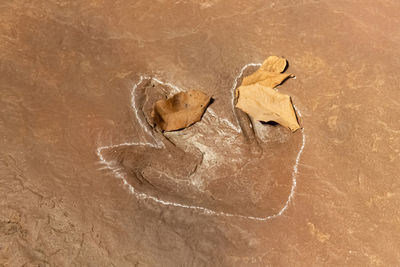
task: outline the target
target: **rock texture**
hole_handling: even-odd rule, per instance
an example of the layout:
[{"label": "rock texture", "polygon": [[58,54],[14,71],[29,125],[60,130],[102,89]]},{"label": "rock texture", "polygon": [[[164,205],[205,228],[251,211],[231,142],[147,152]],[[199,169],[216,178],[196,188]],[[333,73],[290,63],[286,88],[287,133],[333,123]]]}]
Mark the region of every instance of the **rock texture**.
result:
[{"label": "rock texture", "polygon": [[[400,3],[396,0],[377,1],[249,0],[152,1],[103,0],[60,1],[56,0],[6,1],[0,4],[0,265],[9,266],[397,266],[400,258],[400,165],[400,97],[398,68],[400,64]],[[302,141],[302,131],[291,132],[278,125],[259,125],[253,129],[246,115],[232,109],[232,89],[243,65],[261,62],[269,55],[282,55],[290,61],[287,72],[296,74],[297,79],[288,79],[279,91],[292,97],[300,113],[306,142],[298,164],[297,186],[288,207],[281,216],[265,221],[214,215],[177,206],[168,206],[134,195],[117,175],[124,173],[139,192],[186,205],[201,205],[219,212],[239,213],[247,216],[272,215],[281,209],[291,191],[291,176]],[[213,96],[215,103],[209,106],[201,121],[182,131],[167,133],[165,140],[145,126],[154,101],[161,98],[152,91],[176,93],[169,87],[144,78],[133,100],[131,92],[142,76],[148,75],[185,91],[195,88]],[[103,158],[120,169],[109,169],[98,156],[98,148],[115,144],[122,146],[102,150]],[[258,65],[244,69],[244,77],[257,70]],[[157,148],[154,138],[164,146]],[[169,155],[180,157],[174,162]],[[133,111],[132,102],[139,108]]]}]

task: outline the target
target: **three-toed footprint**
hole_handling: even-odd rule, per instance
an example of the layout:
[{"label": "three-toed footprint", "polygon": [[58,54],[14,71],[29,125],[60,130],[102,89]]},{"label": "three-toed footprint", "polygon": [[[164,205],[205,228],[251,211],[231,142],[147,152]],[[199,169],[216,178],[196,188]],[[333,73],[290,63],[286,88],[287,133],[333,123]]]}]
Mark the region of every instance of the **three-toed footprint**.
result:
[{"label": "three-toed footprint", "polygon": [[[282,214],[286,209],[292,197],[296,184],[297,166],[305,141],[303,130],[293,133],[278,125],[253,121],[244,113],[231,107],[237,121],[232,122],[216,113],[213,108],[215,102],[208,107],[201,121],[185,129],[178,131],[161,133],[152,127],[150,118],[153,105],[156,101],[177,92],[179,88],[155,78],[143,76],[132,90],[132,108],[138,123],[147,136],[136,142],[99,147],[98,154],[103,163],[117,175],[138,197],[150,199],[161,204],[193,209],[210,214],[265,220]],[[244,67],[234,83],[232,90],[239,84],[244,72],[249,72],[256,64],[249,64]]]}]

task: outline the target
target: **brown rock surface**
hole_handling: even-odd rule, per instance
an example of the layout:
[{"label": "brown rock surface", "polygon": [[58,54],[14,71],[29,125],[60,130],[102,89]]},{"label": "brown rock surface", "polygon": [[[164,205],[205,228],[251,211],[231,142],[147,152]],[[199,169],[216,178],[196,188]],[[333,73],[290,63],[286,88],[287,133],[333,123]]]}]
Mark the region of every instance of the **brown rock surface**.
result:
[{"label": "brown rock surface", "polygon": [[[6,1],[0,4],[0,266],[366,266],[397,266],[400,258],[400,164],[400,97],[398,68],[400,64],[400,35],[399,0],[329,1],[293,0],[271,1],[214,0],[150,1],[105,0],[59,1],[54,0]],[[287,72],[296,74],[297,80],[289,79],[279,91],[291,95],[301,115],[301,124],[304,130],[293,133],[279,126],[251,123],[245,114],[233,111],[232,94],[242,78],[235,81],[243,66],[249,63],[260,63],[269,55],[282,55],[290,62]],[[195,87],[216,99],[199,123],[181,131],[158,135],[147,124],[154,101],[165,94],[169,95]],[[292,190],[292,173],[297,170],[297,183],[286,209],[279,215]],[[259,66],[251,65],[243,71],[244,76],[255,71]],[[266,220],[256,220],[248,217],[274,216]]]}]

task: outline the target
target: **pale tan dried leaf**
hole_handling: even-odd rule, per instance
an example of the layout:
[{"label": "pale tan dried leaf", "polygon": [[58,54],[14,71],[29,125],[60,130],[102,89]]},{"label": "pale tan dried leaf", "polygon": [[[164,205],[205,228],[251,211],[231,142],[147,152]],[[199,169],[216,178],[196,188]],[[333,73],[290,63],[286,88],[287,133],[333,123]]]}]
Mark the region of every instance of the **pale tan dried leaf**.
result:
[{"label": "pale tan dried leaf", "polygon": [[254,73],[244,78],[242,84],[244,86],[258,83],[263,85],[267,87],[273,88],[279,85],[288,78],[291,77],[291,74],[281,73],[273,73],[264,71],[260,69]]},{"label": "pale tan dried leaf", "polygon": [[253,84],[246,86],[239,86],[238,91],[239,97],[236,106],[238,108],[250,115],[255,120],[267,122],[272,121],[276,122],[289,129],[293,132],[300,128],[295,113],[290,96],[278,92],[271,88],[258,84]]},{"label": "pale tan dried leaf", "polygon": [[270,56],[264,61],[262,65],[257,71],[250,75],[243,78],[243,81],[241,85],[245,85],[244,86],[253,84],[258,83],[268,87],[274,88],[280,84],[288,78],[293,76],[290,74],[281,73],[286,69],[287,62],[285,58],[274,56]]},{"label": "pale tan dried leaf", "polygon": [[191,91],[178,93],[167,99],[157,101],[154,105],[152,116],[155,123],[159,128],[165,131],[169,131],[178,130],[189,126],[200,120],[209,103],[211,98],[201,91],[193,90]]},{"label": "pale tan dried leaf", "polygon": [[279,73],[282,73],[285,69],[287,64],[287,60],[285,58],[281,57],[274,56],[270,56],[264,61],[261,67],[264,71]]}]

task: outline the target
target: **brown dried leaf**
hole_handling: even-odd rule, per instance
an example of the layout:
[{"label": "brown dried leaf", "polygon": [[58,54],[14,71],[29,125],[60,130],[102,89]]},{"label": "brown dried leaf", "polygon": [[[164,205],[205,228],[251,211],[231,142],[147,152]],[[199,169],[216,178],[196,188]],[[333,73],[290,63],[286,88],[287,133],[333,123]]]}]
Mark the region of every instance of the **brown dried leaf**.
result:
[{"label": "brown dried leaf", "polygon": [[242,84],[244,86],[253,84],[258,83],[268,87],[274,88],[280,84],[288,78],[293,76],[290,74],[281,73],[286,69],[287,62],[285,58],[274,56],[270,56],[265,60],[260,68],[254,73],[244,78]]},{"label": "brown dried leaf", "polygon": [[236,106],[238,108],[250,115],[254,119],[265,122],[272,121],[276,122],[288,128],[293,132],[300,128],[296,116],[291,100],[290,96],[278,92],[271,88],[258,84],[254,84],[246,86],[239,86],[238,91],[239,97]]},{"label": "brown dried leaf", "polygon": [[209,103],[211,98],[201,91],[193,90],[191,91],[178,93],[167,99],[157,101],[154,105],[152,116],[156,125],[165,131],[170,131],[177,130],[188,127],[198,121],[200,121],[203,114]]}]

